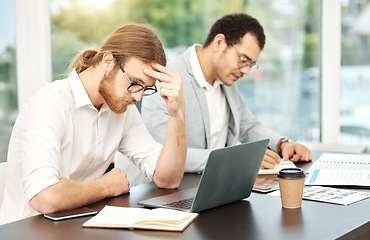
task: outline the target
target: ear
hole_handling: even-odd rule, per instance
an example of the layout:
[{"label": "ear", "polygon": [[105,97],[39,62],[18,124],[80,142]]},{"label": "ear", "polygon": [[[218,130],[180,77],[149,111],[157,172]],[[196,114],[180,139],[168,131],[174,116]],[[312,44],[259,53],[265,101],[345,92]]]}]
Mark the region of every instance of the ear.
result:
[{"label": "ear", "polygon": [[101,61],[102,65],[104,70],[108,72],[109,71],[113,69],[115,64],[115,60],[113,54],[110,52],[106,52],[103,57]]},{"label": "ear", "polygon": [[226,42],[225,35],[221,33],[220,33],[216,35],[213,40],[212,44],[214,51],[223,51],[226,47],[227,49],[227,44]]}]

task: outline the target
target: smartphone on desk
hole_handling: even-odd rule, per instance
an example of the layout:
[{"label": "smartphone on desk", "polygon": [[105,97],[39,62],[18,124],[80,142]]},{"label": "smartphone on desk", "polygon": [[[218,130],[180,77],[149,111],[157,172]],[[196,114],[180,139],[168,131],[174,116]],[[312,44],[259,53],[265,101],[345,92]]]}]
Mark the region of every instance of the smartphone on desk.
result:
[{"label": "smartphone on desk", "polygon": [[44,217],[50,219],[54,221],[64,220],[74,218],[86,216],[93,215],[97,214],[97,211],[93,209],[91,209],[87,207],[81,207],[83,208],[78,208],[74,209],[61,211],[47,214],[44,214]]},{"label": "smartphone on desk", "polygon": [[279,189],[279,185],[278,178],[275,176],[277,175],[258,175],[255,182],[253,187],[253,191],[263,193],[268,193]]}]

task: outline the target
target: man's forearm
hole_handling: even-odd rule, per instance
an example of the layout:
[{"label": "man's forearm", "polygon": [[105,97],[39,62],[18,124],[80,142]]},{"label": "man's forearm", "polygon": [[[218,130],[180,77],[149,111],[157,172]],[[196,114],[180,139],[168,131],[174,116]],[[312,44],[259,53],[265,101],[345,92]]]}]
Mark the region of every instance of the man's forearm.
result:
[{"label": "man's forearm", "polygon": [[40,213],[47,213],[76,208],[82,206],[99,201],[107,197],[114,197],[126,193],[130,190],[127,175],[117,168],[114,168],[100,178],[93,180],[83,182],[79,182],[64,178],[60,178],[59,182],[43,190],[30,200],[30,206]]},{"label": "man's forearm", "polygon": [[39,212],[43,214],[53,212],[80,207],[103,199],[108,196],[108,192],[102,183],[98,180],[93,180],[85,182],[79,182],[71,180],[65,178],[61,178],[59,182],[43,190],[39,193],[29,202],[32,208]]},{"label": "man's forearm", "polygon": [[160,187],[165,188],[176,188],[180,183],[182,179],[184,172],[187,150],[187,137],[186,133],[185,124],[184,112],[182,111],[179,115],[175,117],[171,116],[169,118],[166,135],[162,151],[160,155],[157,163],[155,172],[153,177],[153,181]]}]

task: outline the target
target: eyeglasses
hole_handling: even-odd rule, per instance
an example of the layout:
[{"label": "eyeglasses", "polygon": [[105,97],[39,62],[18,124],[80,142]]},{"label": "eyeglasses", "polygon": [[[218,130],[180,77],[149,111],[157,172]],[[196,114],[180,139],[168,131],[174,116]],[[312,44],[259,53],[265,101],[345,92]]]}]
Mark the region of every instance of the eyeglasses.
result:
[{"label": "eyeglasses", "polygon": [[259,66],[255,62],[253,63],[247,58],[240,53],[236,47],[237,46],[232,45],[235,49],[240,59],[239,60],[238,64],[240,68],[249,67],[251,71],[252,70],[258,69]]},{"label": "eyeglasses", "polygon": [[149,96],[157,92],[157,89],[155,85],[153,86],[155,87],[148,87],[146,88],[142,85],[137,83],[133,83],[127,75],[125,71],[121,65],[118,60],[116,60],[120,68],[126,77],[130,84],[130,85],[127,89],[128,92],[132,93],[136,93],[142,91],[144,88],[143,96]]}]

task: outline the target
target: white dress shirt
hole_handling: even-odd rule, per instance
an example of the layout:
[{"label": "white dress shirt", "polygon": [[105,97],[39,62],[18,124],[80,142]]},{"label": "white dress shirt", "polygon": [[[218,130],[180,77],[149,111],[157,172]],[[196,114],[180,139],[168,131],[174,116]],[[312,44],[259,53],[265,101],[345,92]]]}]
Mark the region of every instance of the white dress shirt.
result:
[{"label": "white dress shirt", "polygon": [[38,213],[29,206],[29,201],[42,190],[58,182],[61,177],[79,181],[84,181],[99,178],[104,174],[117,151],[127,156],[133,163],[137,165],[147,177],[152,178],[162,146],[154,140],[147,130],[135,105],[130,105],[125,113],[121,114],[113,113],[104,103],[99,111],[93,106],[76,72],[74,70],[67,79],[58,80],[51,83],[39,90],[19,116],[14,126],[9,146],[8,154],[7,177],[4,197],[0,210],[0,224],[18,220]]},{"label": "white dress shirt", "polygon": [[196,52],[197,49],[201,47],[201,45],[195,44],[191,47],[190,63],[196,80],[199,86],[203,88],[205,92],[210,119],[210,142],[209,149],[220,148],[225,147],[227,138],[228,126],[230,114],[230,110],[224,93],[221,88],[222,81],[218,79],[214,82],[213,86],[208,83],[205,78],[200,65]]}]

